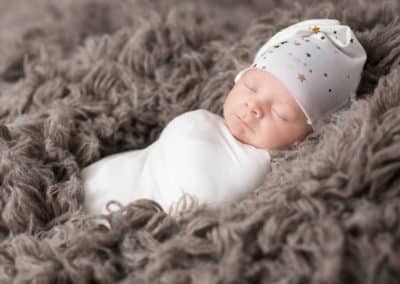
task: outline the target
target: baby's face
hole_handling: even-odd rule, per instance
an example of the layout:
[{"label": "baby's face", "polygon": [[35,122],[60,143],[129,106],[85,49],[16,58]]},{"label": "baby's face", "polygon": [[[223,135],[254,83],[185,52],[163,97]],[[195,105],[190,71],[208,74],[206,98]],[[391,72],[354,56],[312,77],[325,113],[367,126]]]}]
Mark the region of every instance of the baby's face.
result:
[{"label": "baby's face", "polygon": [[223,115],[227,126],[234,137],[243,143],[252,145],[257,148],[268,149],[281,149],[285,148],[297,140],[303,140],[312,129],[306,122],[306,118],[300,107],[282,82],[269,72],[256,69],[251,69],[244,73],[231,90],[225,100],[223,108]]}]

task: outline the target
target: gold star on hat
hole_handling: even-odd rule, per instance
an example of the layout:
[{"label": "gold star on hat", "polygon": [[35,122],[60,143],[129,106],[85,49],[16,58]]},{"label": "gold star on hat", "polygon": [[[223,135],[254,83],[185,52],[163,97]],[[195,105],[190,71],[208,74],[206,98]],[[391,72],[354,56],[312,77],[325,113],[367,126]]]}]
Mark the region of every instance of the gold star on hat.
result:
[{"label": "gold star on hat", "polygon": [[313,33],[317,33],[321,30],[320,29],[319,27],[315,25],[312,29]]}]

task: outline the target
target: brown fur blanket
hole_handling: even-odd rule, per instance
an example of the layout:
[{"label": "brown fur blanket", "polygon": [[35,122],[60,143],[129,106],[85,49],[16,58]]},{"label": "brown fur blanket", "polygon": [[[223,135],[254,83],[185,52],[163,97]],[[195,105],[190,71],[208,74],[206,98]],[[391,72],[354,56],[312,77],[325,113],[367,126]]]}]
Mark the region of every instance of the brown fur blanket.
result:
[{"label": "brown fur blanket", "polygon": [[[58,0],[14,1],[0,0],[0,283],[300,283],[398,283],[400,275],[400,26],[398,1],[262,1],[206,0],[202,1],[154,0]],[[277,31],[291,24],[310,18],[335,18],[352,27],[368,55],[356,102],[347,110],[331,117],[324,128],[286,150],[272,152],[272,172],[266,176],[264,185],[236,204],[217,210],[201,207],[193,207],[175,216],[165,214],[154,201],[139,200],[107,216],[111,229],[96,225],[92,216],[85,215],[81,210],[83,196],[80,169],[109,154],[144,147],[154,141],[168,121],[183,112],[201,107],[222,115],[222,103],[238,71],[249,64],[258,48]]]}]

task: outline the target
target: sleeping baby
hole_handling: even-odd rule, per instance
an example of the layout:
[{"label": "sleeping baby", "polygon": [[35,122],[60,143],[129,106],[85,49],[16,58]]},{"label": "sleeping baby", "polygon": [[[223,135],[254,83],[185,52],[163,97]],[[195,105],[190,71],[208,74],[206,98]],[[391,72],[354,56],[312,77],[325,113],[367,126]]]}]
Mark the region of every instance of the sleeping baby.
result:
[{"label": "sleeping baby", "polygon": [[262,185],[270,168],[271,158],[269,150],[284,149],[297,141],[301,141],[311,132],[321,126],[324,118],[349,104],[355,95],[366,58],[366,53],[350,28],[333,19],[313,19],[297,23],[278,32],[259,49],[251,65],[239,72],[235,78],[235,84],[226,96],[223,106],[223,117],[204,109],[189,111],[174,118],[165,127],[157,140],[144,149],[128,151],[111,155],[93,163],[82,170],[84,193],[84,210],[89,213],[107,213],[106,204],[113,199],[123,205],[142,198],[151,199],[157,202],[166,212],[170,213],[179,200],[189,195],[200,204],[216,207],[239,200],[251,191]]}]

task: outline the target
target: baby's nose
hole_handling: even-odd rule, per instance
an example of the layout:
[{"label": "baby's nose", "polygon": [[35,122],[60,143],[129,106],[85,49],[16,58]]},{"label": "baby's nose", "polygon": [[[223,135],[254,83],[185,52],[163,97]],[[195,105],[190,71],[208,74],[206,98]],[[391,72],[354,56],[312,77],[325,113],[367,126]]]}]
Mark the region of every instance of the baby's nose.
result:
[{"label": "baby's nose", "polygon": [[263,112],[262,105],[260,101],[256,99],[250,99],[252,100],[248,100],[246,103],[247,108],[250,114],[250,115],[254,116],[258,118],[260,118],[263,116]]}]

